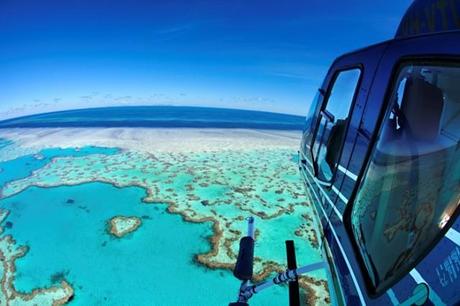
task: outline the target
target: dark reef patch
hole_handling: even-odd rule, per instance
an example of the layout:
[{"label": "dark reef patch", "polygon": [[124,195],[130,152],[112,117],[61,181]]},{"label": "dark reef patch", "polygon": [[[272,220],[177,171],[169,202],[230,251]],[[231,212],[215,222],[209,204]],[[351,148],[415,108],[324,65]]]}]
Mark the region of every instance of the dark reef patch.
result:
[{"label": "dark reef patch", "polygon": [[57,272],[51,275],[50,278],[51,283],[58,283],[64,281],[66,277],[69,273],[68,269],[63,271]]}]

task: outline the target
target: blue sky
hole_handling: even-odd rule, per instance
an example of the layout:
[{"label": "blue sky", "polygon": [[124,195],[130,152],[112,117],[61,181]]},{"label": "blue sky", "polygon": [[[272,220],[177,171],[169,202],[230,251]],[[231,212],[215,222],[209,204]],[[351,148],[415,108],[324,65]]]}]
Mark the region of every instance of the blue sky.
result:
[{"label": "blue sky", "polygon": [[393,37],[401,17],[411,1],[357,0],[249,1],[245,0],[221,1],[137,1],[96,1],[0,0],[0,119],[38,112],[82,107],[150,104],[195,105],[254,109],[305,115],[309,104],[333,59],[340,54]]}]

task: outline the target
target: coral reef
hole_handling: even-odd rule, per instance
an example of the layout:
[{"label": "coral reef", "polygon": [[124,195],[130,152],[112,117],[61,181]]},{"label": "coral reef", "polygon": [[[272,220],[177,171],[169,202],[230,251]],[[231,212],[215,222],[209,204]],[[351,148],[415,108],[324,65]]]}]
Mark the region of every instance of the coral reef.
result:
[{"label": "coral reef", "polygon": [[123,237],[130,233],[135,231],[136,230],[141,226],[142,222],[140,218],[136,217],[114,216],[116,217],[111,218],[108,223],[108,232],[112,235],[119,238]]}]

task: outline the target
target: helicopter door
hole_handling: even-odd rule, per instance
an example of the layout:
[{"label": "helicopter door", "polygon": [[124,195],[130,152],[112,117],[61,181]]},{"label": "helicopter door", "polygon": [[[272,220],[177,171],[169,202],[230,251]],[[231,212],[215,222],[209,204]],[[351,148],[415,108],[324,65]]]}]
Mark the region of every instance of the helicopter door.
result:
[{"label": "helicopter door", "polygon": [[[460,212],[459,172],[460,132],[460,92],[458,87],[460,76],[458,33],[448,33],[393,42],[383,57],[366,105],[359,129],[363,131],[375,131],[366,144],[372,149],[365,151],[365,159],[361,159],[356,145],[351,159],[361,161],[365,166],[358,172],[354,190],[345,211],[343,219],[369,293],[372,297],[378,297],[391,288],[397,297],[404,296],[406,291],[414,289],[420,282],[429,285],[429,299],[435,304],[454,304],[458,302],[458,280],[450,279],[444,262],[450,263],[452,255],[457,256],[460,244],[457,236],[460,222],[457,217]],[[374,115],[373,109],[382,110]],[[404,284],[404,288],[395,284]]]}]

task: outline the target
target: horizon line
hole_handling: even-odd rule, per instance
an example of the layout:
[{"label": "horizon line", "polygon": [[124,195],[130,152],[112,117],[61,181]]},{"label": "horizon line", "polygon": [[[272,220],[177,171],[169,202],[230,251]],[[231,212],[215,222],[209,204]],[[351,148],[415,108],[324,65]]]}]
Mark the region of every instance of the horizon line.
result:
[{"label": "horizon line", "polygon": [[28,118],[36,116],[63,113],[82,110],[110,109],[119,108],[132,108],[149,107],[153,108],[158,107],[163,107],[186,108],[206,108],[210,109],[233,110],[237,110],[251,112],[265,113],[283,115],[295,117],[305,118],[305,116],[300,115],[296,114],[275,112],[276,111],[259,110],[239,108],[207,106],[180,105],[158,104],[156,105],[131,105],[109,106],[101,106],[91,107],[73,108],[46,112],[40,113],[36,113],[3,119],[0,119],[0,124],[10,121]]}]

